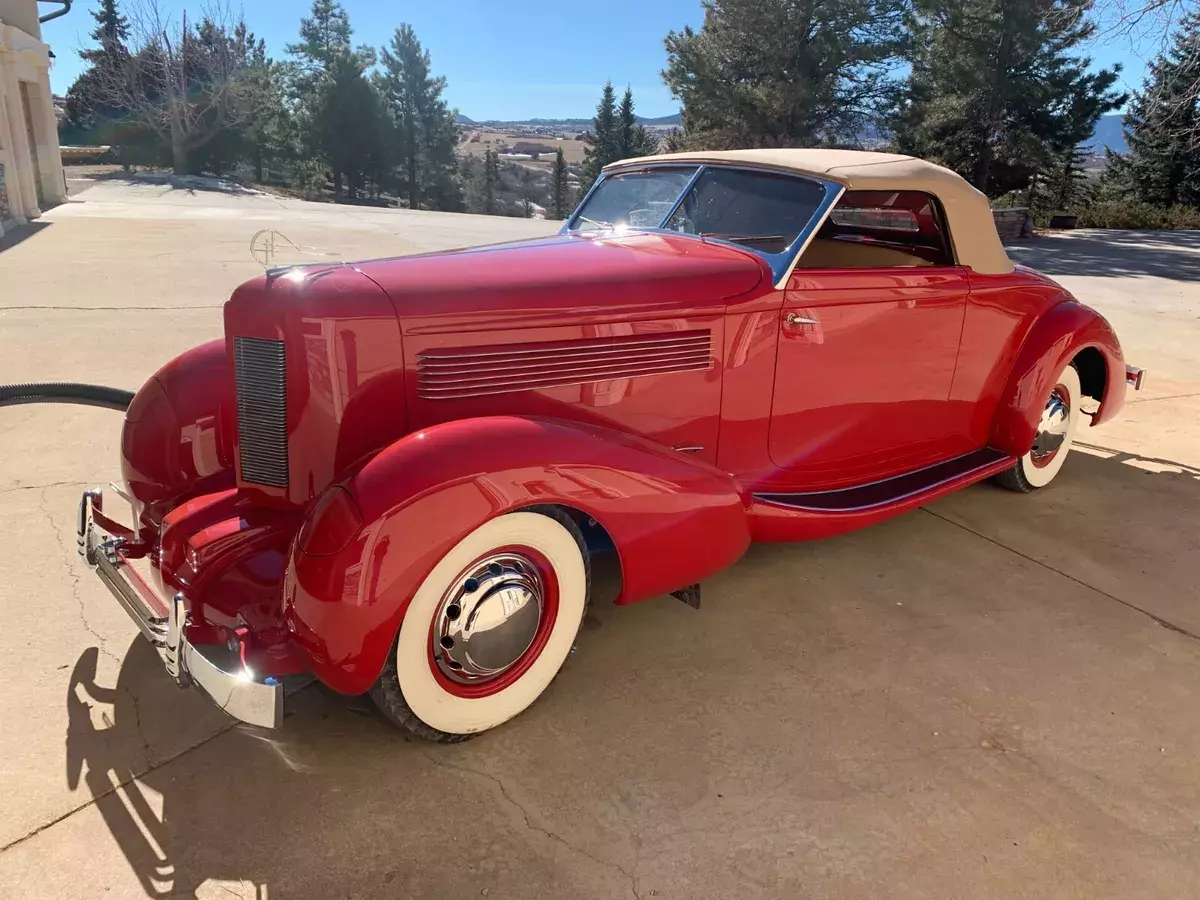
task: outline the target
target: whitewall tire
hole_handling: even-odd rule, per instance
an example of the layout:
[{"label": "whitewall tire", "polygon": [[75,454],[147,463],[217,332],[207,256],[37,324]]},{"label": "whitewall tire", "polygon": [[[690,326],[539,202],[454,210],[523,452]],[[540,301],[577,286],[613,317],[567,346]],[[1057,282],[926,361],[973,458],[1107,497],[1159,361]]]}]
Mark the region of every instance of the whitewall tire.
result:
[{"label": "whitewall tire", "polygon": [[1072,445],[1083,414],[1080,405],[1082,394],[1078,371],[1069,363],[1060,374],[1044,404],[1033,447],[1010,468],[996,476],[995,481],[1002,486],[1018,492],[1029,492],[1048,485],[1060,471]]},{"label": "whitewall tire", "polygon": [[556,507],[536,507],[491,519],[469,534],[441,559],[419,587],[404,616],[391,655],[370,695],[393,723],[422,738],[453,743],[494,727],[526,710],[549,685],[569,655],[586,611],[590,585],[590,565],[579,527],[566,513]]}]

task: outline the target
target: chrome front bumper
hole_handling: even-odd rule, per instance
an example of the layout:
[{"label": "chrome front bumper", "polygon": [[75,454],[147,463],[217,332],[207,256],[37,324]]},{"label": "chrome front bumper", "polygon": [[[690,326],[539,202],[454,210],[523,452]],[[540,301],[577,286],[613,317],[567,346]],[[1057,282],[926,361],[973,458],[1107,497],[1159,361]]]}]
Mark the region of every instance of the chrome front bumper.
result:
[{"label": "chrome front bumper", "polygon": [[106,535],[96,524],[93,513],[102,511],[102,493],[98,488],[84,492],[80,502],[77,535],[79,551],[146,637],[157,649],[169,674],[181,687],[198,686],[225,712],[239,720],[262,727],[277,728],[282,724],[284,695],[282,683],[275,679],[256,680],[252,672],[243,665],[238,652],[223,645],[192,645],[185,636],[188,614],[184,596],[178,593],[167,603],[130,567],[120,551],[124,540]]},{"label": "chrome front bumper", "polygon": [[1136,391],[1140,391],[1144,383],[1146,372],[1144,369],[1126,364],[1126,382],[1129,387]]}]

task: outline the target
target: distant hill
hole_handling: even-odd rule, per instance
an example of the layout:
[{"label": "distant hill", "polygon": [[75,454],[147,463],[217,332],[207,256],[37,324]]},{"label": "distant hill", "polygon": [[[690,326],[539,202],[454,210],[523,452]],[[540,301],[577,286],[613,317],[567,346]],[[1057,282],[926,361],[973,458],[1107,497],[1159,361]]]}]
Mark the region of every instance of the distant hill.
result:
[{"label": "distant hill", "polygon": [[[522,120],[474,120],[460,113],[457,120],[459,124],[472,125],[507,126],[552,127],[556,126],[568,129],[584,130],[592,125],[592,118],[533,118]],[[636,116],[637,122],[650,126],[664,126],[679,125],[681,121],[681,114],[677,112],[666,116],[651,118]]]},{"label": "distant hill", "polygon": [[[1118,153],[1128,152],[1122,129],[1124,113],[1114,113],[1100,118],[1093,136],[1082,145],[1102,158],[1106,147]],[[534,118],[522,120],[475,120],[459,113],[457,121],[461,124],[472,126],[480,125],[493,126],[498,128],[524,126],[528,127],[559,128],[566,130],[584,131],[592,125],[591,118]],[[637,117],[638,122],[645,125],[666,127],[679,125],[682,119],[679,112],[659,117]],[[863,146],[869,148],[879,147],[886,143],[886,138],[873,129],[867,129],[859,138]]]},{"label": "distant hill", "polygon": [[1128,148],[1123,135],[1123,113],[1115,113],[1101,117],[1092,138],[1082,145],[1098,155],[1103,155],[1106,147],[1118,153],[1128,152]]}]

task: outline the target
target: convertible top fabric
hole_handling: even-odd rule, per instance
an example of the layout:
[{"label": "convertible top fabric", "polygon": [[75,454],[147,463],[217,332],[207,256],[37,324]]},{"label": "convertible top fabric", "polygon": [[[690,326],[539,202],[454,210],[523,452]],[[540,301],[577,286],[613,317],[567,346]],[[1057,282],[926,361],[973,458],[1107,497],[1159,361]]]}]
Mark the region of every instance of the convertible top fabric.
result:
[{"label": "convertible top fabric", "polygon": [[914,157],[880,152],[824,149],[749,149],[742,150],[675,153],[623,160],[605,167],[606,172],[629,167],[670,162],[721,163],[788,171],[814,176],[839,183],[851,190],[894,191],[904,190],[923,191],[939,198],[944,209],[957,263],[984,274],[1004,274],[1013,271],[1013,265],[998,238],[988,198],[951,170]]}]

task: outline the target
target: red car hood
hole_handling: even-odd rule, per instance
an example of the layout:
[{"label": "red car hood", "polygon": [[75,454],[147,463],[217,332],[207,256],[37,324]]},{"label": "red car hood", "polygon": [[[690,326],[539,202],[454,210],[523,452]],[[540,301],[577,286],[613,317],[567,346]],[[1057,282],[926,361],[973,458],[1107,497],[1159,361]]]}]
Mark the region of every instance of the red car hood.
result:
[{"label": "red car hood", "polygon": [[592,236],[566,235],[462,250],[357,263],[354,267],[381,286],[395,305],[405,332],[457,329],[502,316],[507,328],[549,319],[564,312],[610,317],[619,309],[670,310],[737,297],[754,289],[771,272],[764,261],[749,252],[685,236],[654,233],[637,233],[619,236]]}]

